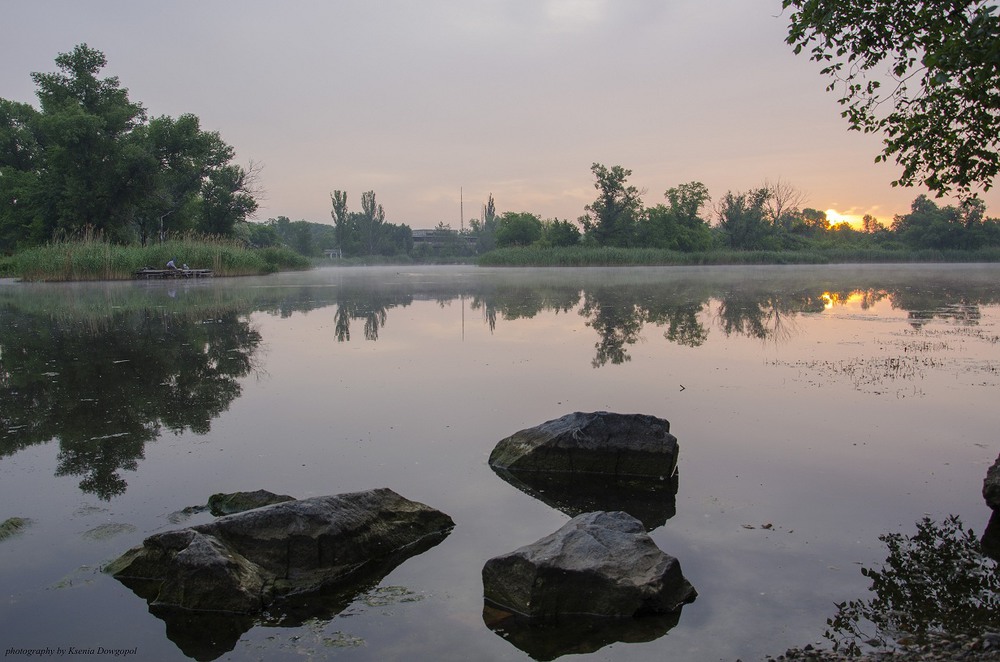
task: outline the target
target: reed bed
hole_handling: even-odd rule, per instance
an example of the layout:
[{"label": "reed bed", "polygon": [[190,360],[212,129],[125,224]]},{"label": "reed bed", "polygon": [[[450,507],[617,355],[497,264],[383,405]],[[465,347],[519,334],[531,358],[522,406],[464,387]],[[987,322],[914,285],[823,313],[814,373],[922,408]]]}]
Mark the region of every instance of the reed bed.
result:
[{"label": "reed bed", "polygon": [[571,267],[592,266],[613,267],[646,266],[743,265],[822,264],[853,263],[1000,262],[1000,249],[994,248],[965,251],[873,249],[796,250],[778,251],[735,251],[723,250],[687,253],[649,248],[580,247],[513,247],[494,250],[481,256],[477,262],[481,266],[538,267]]},{"label": "reed bed", "polygon": [[144,267],[162,269],[171,258],[179,266],[186,264],[193,269],[211,269],[216,276],[234,276],[267,274],[283,269],[302,269],[310,267],[307,260],[288,248],[250,249],[232,240],[198,237],[183,237],[145,246],[114,244],[95,237],[86,237],[82,239],[56,241],[20,252],[5,261],[3,272],[26,281],[71,281],[132,279],[136,271]]}]

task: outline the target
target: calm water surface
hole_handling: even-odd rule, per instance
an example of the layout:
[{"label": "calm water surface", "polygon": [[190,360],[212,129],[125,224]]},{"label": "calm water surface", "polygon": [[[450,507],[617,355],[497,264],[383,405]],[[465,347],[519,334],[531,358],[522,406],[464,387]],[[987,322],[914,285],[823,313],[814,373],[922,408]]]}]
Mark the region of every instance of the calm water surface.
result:
[{"label": "calm water surface", "polygon": [[[0,543],[0,648],[136,648],[139,660],[227,659],[232,660],[525,660],[545,647],[545,641],[513,642],[489,630],[483,619],[481,569],[486,560],[549,535],[571,516],[495,475],[486,460],[498,440],[520,429],[575,411],[605,410],[653,414],[668,419],[681,447],[679,491],[650,535],[664,551],[676,557],[699,595],[669,630],[651,641],[618,641],[568,660],[753,660],[821,639],[836,602],[865,596],[868,583],[859,571],[886,558],[879,534],[913,531],[917,519],[955,514],[980,533],[991,515],[981,497],[982,479],[1000,450],[997,436],[1000,359],[1000,266],[865,266],[610,270],[487,270],[470,267],[349,269],[203,282],[40,285],[0,282],[0,520],[25,516],[31,525]],[[402,563],[375,585],[358,586],[345,603],[299,622],[263,618],[225,636],[201,633],[197,624],[169,624],[149,612],[146,603],[99,568],[148,535],[211,518],[181,513],[217,492],[263,489],[304,497],[361,490],[383,486],[446,512],[458,525],[442,543]]]}]

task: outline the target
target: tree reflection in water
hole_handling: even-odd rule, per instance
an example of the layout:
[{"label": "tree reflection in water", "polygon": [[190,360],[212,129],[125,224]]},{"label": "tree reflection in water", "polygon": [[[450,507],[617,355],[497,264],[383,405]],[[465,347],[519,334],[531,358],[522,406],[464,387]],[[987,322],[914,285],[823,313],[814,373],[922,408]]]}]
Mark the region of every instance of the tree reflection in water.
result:
[{"label": "tree reflection in water", "polygon": [[851,655],[861,655],[863,645],[884,648],[909,637],[919,640],[926,634],[977,635],[1000,628],[1000,576],[996,561],[983,555],[981,545],[971,530],[966,530],[957,516],[950,516],[940,525],[927,518],[917,523],[917,534],[910,536],[894,533],[879,536],[890,551],[881,570],[862,568],[862,574],[870,579],[874,597],[866,600],[852,600],[837,604],[837,614],[827,621],[829,628],[825,634],[835,649]]},{"label": "tree reflection in water", "polygon": [[4,313],[8,318],[0,328],[0,429],[8,431],[0,440],[0,456],[8,456],[27,446],[59,439],[57,476],[81,476],[80,489],[106,500],[125,492],[128,484],[119,471],[136,469],[146,443],[155,440],[164,428],[172,432],[208,433],[212,419],[224,412],[242,391],[238,379],[251,372],[261,335],[233,310],[213,312],[211,318],[170,315],[151,309],[122,311],[100,319],[52,319],[47,315],[10,309]]}]

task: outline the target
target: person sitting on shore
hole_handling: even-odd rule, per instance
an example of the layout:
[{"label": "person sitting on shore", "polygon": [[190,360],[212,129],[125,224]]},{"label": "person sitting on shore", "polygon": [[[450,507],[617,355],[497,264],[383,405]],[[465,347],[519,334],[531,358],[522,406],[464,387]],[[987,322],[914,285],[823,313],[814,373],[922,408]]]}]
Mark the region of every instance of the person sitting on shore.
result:
[{"label": "person sitting on shore", "polygon": [[173,270],[177,270],[174,259],[170,259],[167,263],[166,265],[167,269]]}]

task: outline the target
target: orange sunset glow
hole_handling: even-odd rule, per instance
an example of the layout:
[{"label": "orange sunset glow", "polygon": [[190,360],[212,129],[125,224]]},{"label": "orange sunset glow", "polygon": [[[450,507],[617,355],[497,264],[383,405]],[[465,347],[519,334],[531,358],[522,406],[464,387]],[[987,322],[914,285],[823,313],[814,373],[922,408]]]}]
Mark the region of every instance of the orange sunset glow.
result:
[{"label": "orange sunset glow", "polygon": [[831,227],[845,222],[852,226],[855,229],[860,229],[862,226],[862,216],[850,214],[842,214],[833,209],[829,209],[825,211],[828,222]]}]

